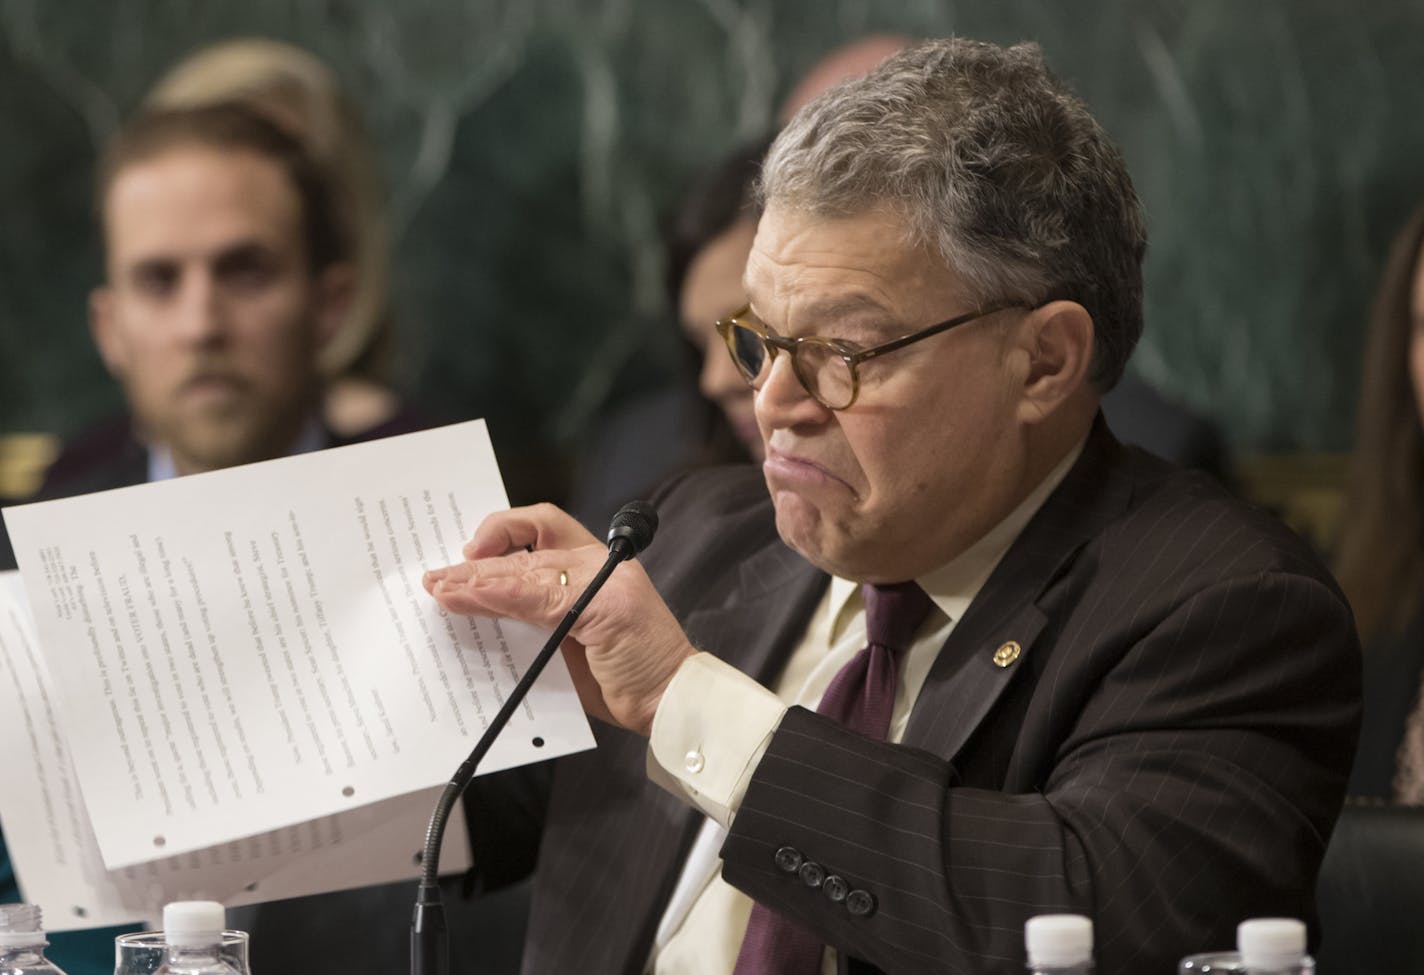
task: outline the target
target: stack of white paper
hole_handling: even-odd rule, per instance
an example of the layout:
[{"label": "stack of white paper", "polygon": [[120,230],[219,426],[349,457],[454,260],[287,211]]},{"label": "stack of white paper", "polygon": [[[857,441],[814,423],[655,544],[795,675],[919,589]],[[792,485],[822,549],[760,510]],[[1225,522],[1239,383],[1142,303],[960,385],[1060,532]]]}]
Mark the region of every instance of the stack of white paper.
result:
[{"label": "stack of white paper", "polygon": [[[202,475],[5,510],[23,577],[0,585],[0,755],[6,778],[0,793],[0,818],[24,895],[43,907],[51,930],[151,917],[166,900],[200,896],[235,904],[412,877],[435,795],[472,747],[546,637],[518,623],[445,616],[419,584],[424,569],[460,560],[460,548],[484,516],[507,505],[484,424],[477,422]],[[481,765],[482,773],[592,747],[591,735],[561,660],[555,660]],[[462,868],[469,860],[458,822],[450,829],[443,865]]]}]

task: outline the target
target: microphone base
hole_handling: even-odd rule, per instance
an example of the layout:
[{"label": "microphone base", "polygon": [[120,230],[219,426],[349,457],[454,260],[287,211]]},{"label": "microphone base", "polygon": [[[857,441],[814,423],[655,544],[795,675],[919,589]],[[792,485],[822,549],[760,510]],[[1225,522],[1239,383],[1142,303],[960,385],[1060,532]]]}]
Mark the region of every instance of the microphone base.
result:
[{"label": "microphone base", "polygon": [[411,924],[411,975],[449,975],[449,951],[446,919],[441,892],[437,884],[421,883],[418,888],[417,897]]}]

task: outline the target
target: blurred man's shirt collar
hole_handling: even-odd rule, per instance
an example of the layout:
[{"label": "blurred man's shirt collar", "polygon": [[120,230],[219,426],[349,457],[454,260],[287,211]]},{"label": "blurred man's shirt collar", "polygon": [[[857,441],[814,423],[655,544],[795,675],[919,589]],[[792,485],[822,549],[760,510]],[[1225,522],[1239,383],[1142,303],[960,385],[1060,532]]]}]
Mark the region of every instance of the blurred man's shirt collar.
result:
[{"label": "blurred man's shirt collar", "polygon": [[[299,436],[287,454],[287,456],[323,449],[330,445],[330,436],[315,415],[309,416]],[[162,445],[153,444],[148,446],[148,482],[167,480],[177,476],[176,466],[170,449]]]}]

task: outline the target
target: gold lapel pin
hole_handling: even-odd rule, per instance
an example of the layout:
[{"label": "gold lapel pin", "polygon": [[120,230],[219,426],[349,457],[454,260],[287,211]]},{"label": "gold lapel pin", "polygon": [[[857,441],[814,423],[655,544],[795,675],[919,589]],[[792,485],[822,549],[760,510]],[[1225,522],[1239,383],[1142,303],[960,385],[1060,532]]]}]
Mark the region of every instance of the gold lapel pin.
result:
[{"label": "gold lapel pin", "polygon": [[1006,641],[997,648],[992,658],[995,665],[1001,668],[1006,668],[1015,663],[1022,653],[1022,649],[1019,643],[1015,641]]}]

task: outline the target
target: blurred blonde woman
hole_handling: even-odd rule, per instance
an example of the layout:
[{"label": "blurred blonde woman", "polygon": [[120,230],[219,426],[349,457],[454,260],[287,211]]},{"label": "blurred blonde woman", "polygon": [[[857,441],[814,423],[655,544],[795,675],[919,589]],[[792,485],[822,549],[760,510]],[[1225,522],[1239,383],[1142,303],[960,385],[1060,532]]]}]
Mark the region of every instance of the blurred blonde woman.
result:
[{"label": "blurred blonde woman", "polygon": [[340,88],[335,72],[312,54],[292,45],[263,38],[229,40],[201,49],[175,66],[158,82],[146,100],[146,107],[179,109],[235,100],[259,111],[300,141],[319,169],[329,193],[344,259],[355,268],[357,278],[347,322],[323,350],[321,365],[328,381],[323,420],[337,436],[353,436],[392,419],[400,405],[388,385],[393,336],[388,289],[388,245],[384,196],[378,172],[359,114]]}]

